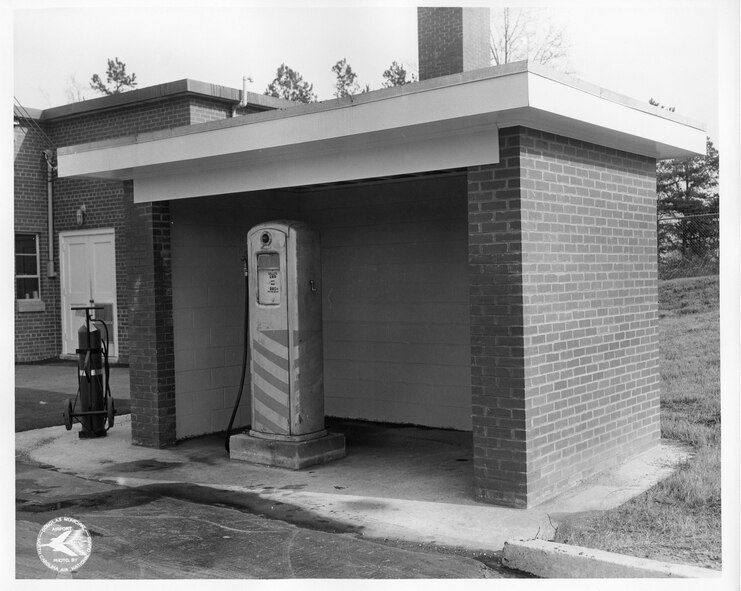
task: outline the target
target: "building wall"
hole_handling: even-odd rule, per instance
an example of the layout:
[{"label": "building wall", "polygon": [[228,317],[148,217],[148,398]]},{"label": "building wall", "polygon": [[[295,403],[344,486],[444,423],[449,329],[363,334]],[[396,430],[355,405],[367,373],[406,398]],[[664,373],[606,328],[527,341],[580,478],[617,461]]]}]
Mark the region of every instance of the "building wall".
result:
[{"label": "building wall", "polygon": [[529,441],[528,452],[528,502],[536,502],[657,442],[660,436],[659,407],[658,309],[655,160],[528,129],[521,140],[524,307],[527,407]]},{"label": "building wall", "polygon": [[300,200],[304,218],[320,230],[322,243],[323,306],[325,370],[325,413],[334,416],[462,429],[471,429],[470,372],[467,263],[466,176],[452,177],[348,187],[305,193]]},{"label": "building wall", "polygon": [[15,362],[21,362],[54,358],[58,355],[60,343],[59,330],[57,325],[58,311],[58,301],[55,281],[47,277],[48,242],[47,211],[47,167],[42,151],[51,147],[39,132],[33,130],[27,122],[23,122],[14,129],[14,227],[16,233],[28,233],[37,235],[39,254],[40,296],[41,304],[37,310],[19,312],[19,305],[15,301]]},{"label": "building wall", "polygon": [[490,12],[489,8],[457,7],[418,7],[417,11],[418,31],[419,80],[424,80],[454,74],[485,67],[491,65],[490,46]]},{"label": "building wall", "polygon": [[[119,361],[128,361],[128,298],[126,221],[128,205],[121,182],[90,179],[54,179],[54,250],[55,268],[59,273],[59,232],[113,228],[115,236]],[[231,115],[231,103],[199,96],[176,96],[111,110],[79,114],[63,118],[37,122],[57,147],[66,146],[220,119]],[[16,129],[15,206],[16,231],[39,233],[40,258],[45,276],[47,247],[46,212],[46,168],[40,151],[47,147],[32,131],[24,132],[25,126]],[[43,276],[41,290],[45,311],[18,313],[16,304],[16,361],[33,361],[58,357],[62,350],[59,278],[49,279]],[[87,209],[84,226],[77,226],[76,211],[83,203]]]},{"label": "building wall", "polygon": [[[272,192],[171,201],[173,281],[173,309],[178,438],[223,430],[227,426],[239,385],[242,349],[244,290],[241,258],[248,229],[270,219],[292,218],[307,221],[320,231],[322,244],[325,411],[326,415],[462,429],[471,429],[465,176],[289,193]],[[250,422],[249,382],[244,391],[236,426]]]},{"label": "building wall", "polygon": [[500,160],[498,164],[468,168],[469,272],[470,300],[472,425],[475,492],[481,500],[516,507],[525,506],[527,497],[527,454],[526,391],[524,385],[524,347],[523,288],[521,219],[520,134],[518,128],[500,129]]},{"label": "building wall", "polygon": [[[267,192],[178,200],[170,203],[171,227],[173,308],[177,437],[182,438],[226,430],[239,387],[243,347],[244,297],[245,290],[242,257],[245,250],[247,231],[256,224],[273,219],[295,218],[297,214],[296,195]],[[234,427],[243,426],[250,423],[250,388],[248,375]]]},{"label": "building wall", "polygon": [[169,201],[133,203],[133,181],[127,181],[123,183],[127,202],[127,242],[130,246],[127,255],[127,268],[130,315],[130,372],[131,444],[163,448],[176,442],[175,416],[176,404],[174,366],[174,342],[172,314],[172,271],[171,224]]},{"label": "building wall", "polygon": [[[231,116],[231,106],[223,101],[219,101],[203,97],[191,97],[189,108],[190,110],[189,125],[224,119]],[[248,114],[256,111],[252,109],[239,110],[240,115]]]},{"label": "building wall", "polygon": [[657,310],[655,161],[647,158],[528,129],[514,128],[501,131],[502,163],[469,171],[472,346],[474,456],[477,493],[484,500],[517,506],[533,505],[573,484],[655,444],[659,437],[659,380]]}]

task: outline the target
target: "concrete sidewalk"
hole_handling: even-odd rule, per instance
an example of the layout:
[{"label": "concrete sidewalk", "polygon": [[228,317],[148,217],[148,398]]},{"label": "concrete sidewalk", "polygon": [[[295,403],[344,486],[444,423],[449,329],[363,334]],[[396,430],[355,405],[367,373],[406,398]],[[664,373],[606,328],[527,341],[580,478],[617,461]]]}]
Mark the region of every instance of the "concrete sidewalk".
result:
[{"label": "concrete sidewalk", "polygon": [[572,513],[614,507],[666,477],[688,455],[683,449],[665,443],[611,472],[598,477],[541,506],[529,510],[507,509],[478,503],[474,501],[470,434],[412,427],[388,427],[348,421],[335,423],[334,428],[347,436],[347,458],[298,472],[228,460],[221,437],[212,436],[190,440],[165,450],[131,446],[130,416],[122,416],[104,439],[86,440],[60,426],[15,434],[17,459],[52,466],[60,471],[93,480],[130,487],[161,486],[189,483],[201,491],[210,490],[215,502],[232,502],[240,497],[273,506],[273,516],[296,524],[303,520],[332,523],[367,537],[499,552],[509,538],[551,538],[558,520]]},{"label": "concrete sidewalk", "polygon": [[[77,438],[78,423],[68,432],[63,426],[16,433],[16,459],[46,465],[66,473],[101,482],[134,487],[188,484],[210,491],[214,498],[267,503],[288,522],[304,520],[332,523],[366,537],[464,548],[470,550],[500,551],[509,538],[551,539],[559,520],[579,512],[607,509],[621,504],[669,475],[689,455],[686,449],[667,441],[616,469],[587,481],[549,502],[529,510],[502,508],[474,501],[471,433],[330,419],[327,427],[346,436],[347,456],[341,460],[300,471],[266,467],[230,460],[224,448],[223,435],[190,439],[168,449],[152,449],[131,445],[130,415],[122,415],[105,438],[90,440]],[[68,385],[69,364],[57,364],[16,366],[16,385],[51,390]],[[127,368],[112,368],[112,387],[115,380],[117,398],[129,398]]]}]

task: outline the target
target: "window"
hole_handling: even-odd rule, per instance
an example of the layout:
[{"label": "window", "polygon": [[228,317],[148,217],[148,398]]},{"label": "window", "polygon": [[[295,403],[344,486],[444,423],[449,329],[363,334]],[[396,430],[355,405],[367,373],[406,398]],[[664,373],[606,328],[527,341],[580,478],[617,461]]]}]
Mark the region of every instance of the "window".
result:
[{"label": "window", "polygon": [[15,265],[16,287],[16,298],[19,300],[40,300],[40,287],[38,241],[38,236],[34,234],[15,234]]}]

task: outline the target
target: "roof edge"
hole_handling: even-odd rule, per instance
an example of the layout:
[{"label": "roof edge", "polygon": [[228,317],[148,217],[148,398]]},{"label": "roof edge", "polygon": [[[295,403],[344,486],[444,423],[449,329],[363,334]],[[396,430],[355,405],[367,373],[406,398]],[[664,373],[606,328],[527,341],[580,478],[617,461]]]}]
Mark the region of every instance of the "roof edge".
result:
[{"label": "roof edge", "polygon": [[[237,89],[190,79],[179,80],[106,96],[100,97],[42,110],[33,109],[41,114],[38,119],[46,121],[120,108],[185,94],[197,95],[237,104],[241,98],[241,91]],[[295,102],[247,91],[247,105],[266,110],[287,108],[295,105]]]},{"label": "roof edge", "polygon": [[563,73],[533,62],[521,62],[527,64],[527,69],[529,73],[544,77],[556,82],[621,105],[665,118],[703,131],[707,131],[707,125],[703,122],[681,114],[654,106],[647,101],[643,102],[638,99],[605,88],[576,77]]},{"label": "roof edge", "polygon": [[13,105],[14,114],[14,118],[18,119],[33,120],[40,121],[43,111],[42,109],[22,107],[23,106]]}]

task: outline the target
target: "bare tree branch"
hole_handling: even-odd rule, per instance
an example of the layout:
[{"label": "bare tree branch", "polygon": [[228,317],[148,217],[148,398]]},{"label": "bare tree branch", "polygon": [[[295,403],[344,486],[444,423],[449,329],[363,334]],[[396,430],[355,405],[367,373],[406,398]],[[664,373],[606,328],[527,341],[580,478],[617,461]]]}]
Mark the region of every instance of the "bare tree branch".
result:
[{"label": "bare tree branch", "polygon": [[524,60],[564,70],[567,70],[568,46],[565,29],[547,21],[546,13],[532,9],[503,8],[505,9],[492,11],[492,32],[490,46],[493,64],[498,65]]}]

